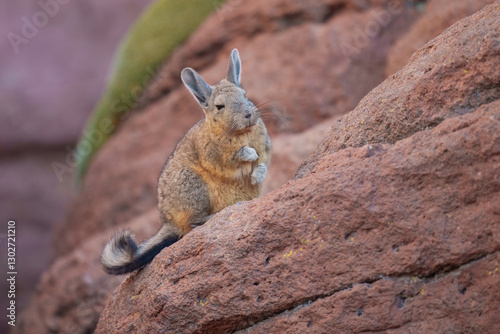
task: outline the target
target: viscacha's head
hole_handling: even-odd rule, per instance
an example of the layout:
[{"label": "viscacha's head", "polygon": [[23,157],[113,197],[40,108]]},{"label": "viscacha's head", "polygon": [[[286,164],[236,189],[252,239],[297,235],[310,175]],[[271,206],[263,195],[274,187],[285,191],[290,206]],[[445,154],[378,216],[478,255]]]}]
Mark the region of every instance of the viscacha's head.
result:
[{"label": "viscacha's head", "polygon": [[246,93],[241,86],[241,61],[237,49],[233,49],[230,56],[227,77],[211,87],[193,68],[184,68],[181,74],[181,78],[183,82],[206,113],[206,120],[212,128],[224,132],[243,132],[256,124],[260,117],[260,115],[255,105],[246,98]]}]

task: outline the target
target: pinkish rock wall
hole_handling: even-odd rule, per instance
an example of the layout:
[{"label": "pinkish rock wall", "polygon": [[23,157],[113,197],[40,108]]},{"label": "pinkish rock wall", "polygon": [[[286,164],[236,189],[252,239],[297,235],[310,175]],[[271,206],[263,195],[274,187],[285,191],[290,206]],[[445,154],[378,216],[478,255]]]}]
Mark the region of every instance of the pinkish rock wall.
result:
[{"label": "pinkish rock wall", "polygon": [[[51,232],[55,224],[63,218],[66,208],[74,196],[72,177],[67,173],[61,183],[51,166],[54,161],[65,161],[67,153],[66,147],[74,145],[91,110],[103,88],[113,52],[122,36],[149,0],[131,1],[98,1],[26,0],[22,1],[1,1],[0,6],[0,29],[2,36],[0,47],[0,206],[2,226],[11,218],[17,221],[17,254],[19,275],[17,279],[17,312],[28,305],[28,299],[42,271],[48,268],[52,241]],[[0,242],[2,249],[0,257],[2,264],[6,263],[5,239],[2,235]],[[0,307],[5,310],[7,299],[1,296]],[[0,332],[6,333],[6,324],[4,320],[0,324]],[[3,292],[6,282],[2,279],[0,288]],[[3,228],[0,234],[7,233]],[[30,29],[31,24],[38,24]]]}]

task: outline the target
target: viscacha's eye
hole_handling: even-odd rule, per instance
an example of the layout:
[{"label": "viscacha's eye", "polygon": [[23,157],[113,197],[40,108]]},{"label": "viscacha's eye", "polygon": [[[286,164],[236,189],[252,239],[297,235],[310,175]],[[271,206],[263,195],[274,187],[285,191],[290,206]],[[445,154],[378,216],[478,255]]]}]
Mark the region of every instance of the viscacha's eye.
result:
[{"label": "viscacha's eye", "polygon": [[220,110],[224,108],[226,106],[222,105],[215,105],[218,110]]}]

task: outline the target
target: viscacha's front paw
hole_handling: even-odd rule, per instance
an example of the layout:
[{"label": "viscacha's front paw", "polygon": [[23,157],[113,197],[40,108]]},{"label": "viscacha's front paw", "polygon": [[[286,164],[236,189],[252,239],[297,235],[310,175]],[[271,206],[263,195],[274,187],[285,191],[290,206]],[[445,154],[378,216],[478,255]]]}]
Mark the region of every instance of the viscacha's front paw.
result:
[{"label": "viscacha's front paw", "polygon": [[264,163],[260,163],[262,164],[257,165],[251,175],[251,181],[252,185],[255,185],[261,183],[264,179],[267,172],[267,167]]},{"label": "viscacha's front paw", "polygon": [[238,157],[241,161],[250,162],[256,161],[258,159],[258,155],[255,149],[247,146],[243,146],[238,152]]}]

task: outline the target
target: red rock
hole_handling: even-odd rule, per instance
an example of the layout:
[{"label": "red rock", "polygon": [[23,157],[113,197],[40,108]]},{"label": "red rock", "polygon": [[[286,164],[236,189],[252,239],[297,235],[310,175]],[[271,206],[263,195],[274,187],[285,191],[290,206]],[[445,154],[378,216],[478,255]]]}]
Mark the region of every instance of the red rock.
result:
[{"label": "red rock", "polygon": [[[500,284],[500,275],[497,270],[500,257],[497,252],[440,276],[423,279],[416,277],[383,278],[374,282],[359,283],[313,302],[307,302],[273,317],[247,329],[235,332],[239,334],[248,333],[329,333],[333,331],[341,333],[359,333],[367,331],[371,333],[454,333],[496,333],[499,329],[494,308],[498,308],[500,295],[498,289],[492,291],[491,287]],[[489,310],[482,305],[493,305]],[[473,321],[467,321],[472,317]]]},{"label": "red rock", "polygon": [[[280,333],[282,323],[290,325],[287,331],[299,333],[309,315],[294,323],[287,315],[298,316],[310,309],[315,316],[313,332],[341,332],[348,327],[354,332],[390,330],[397,327],[417,329],[425,318],[424,332],[440,332],[453,327],[459,332],[472,329],[487,333],[500,328],[496,319],[500,293],[499,277],[495,273],[500,257],[500,210],[500,100],[466,115],[447,119],[434,129],[420,132],[394,145],[375,144],[357,148],[349,148],[325,156],[311,172],[262,198],[229,207],[161,253],[143,270],[130,275],[111,298],[99,321],[96,333],[226,333],[248,328],[258,330],[259,324]],[[346,306],[337,311],[336,299]]]},{"label": "red rock", "polygon": [[301,133],[295,134],[280,134],[273,137],[272,146],[273,144],[273,157],[263,184],[262,193],[264,195],[280,187],[292,178],[300,165],[314,150],[328,132],[332,126],[337,121],[339,117],[332,117]]},{"label": "red rock", "polygon": [[434,127],[446,118],[467,113],[482,105],[497,99],[500,94],[500,77],[496,69],[500,68],[500,45],[497,35],[500,31],[497,9],[498,1],[494,4],[474,15],[466,18],[449,28],[441,35],[428,43],[414,54],[406,66],[369,93],[354,110],[345,116],[333,127],[331,132],[315,151],[299,168],[296,177],[300,177],[312,169],[323,155],[349,147],[357,147],[370,143],[394,143],[416,132]]}]

